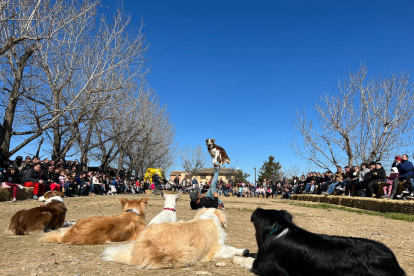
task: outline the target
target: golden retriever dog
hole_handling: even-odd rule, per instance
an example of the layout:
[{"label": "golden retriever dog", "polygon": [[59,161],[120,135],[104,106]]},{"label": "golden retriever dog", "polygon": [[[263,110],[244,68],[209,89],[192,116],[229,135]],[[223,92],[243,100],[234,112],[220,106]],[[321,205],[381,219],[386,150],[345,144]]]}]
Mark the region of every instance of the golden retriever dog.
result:
[{"label": "golden retriever dog", "polygon": [[116,262],[136,266],[141,269],[149,269],[172,268],[185,267],[194,265],[200,262],[207,262],[219,258],[229,258],[237,255],[244,256],[248,254],[250,250],[244,249],[239,249],[225,245],[225,229],[227,225],[227,221],[225,213],[219,209],[211,208],[206,209],[204,208],[198,211],[194,219],[189,221],[172,222],[168,222],[160,224],[153,224],[141,232],[134,244],[133,243],[106,248],[103,253],[103,260]]},{"label": "golden retriever dog", "polygon": [[130,200],[122,198],[120,199],[123,209],[123,213],[116,216],[111,216],[93,217],[79,220],[75,225],[68,230],[64,231],[54,231],[45,235],[43,240],[47,242],[81,245],[94,245],[103,244],[109,242],[118,242],[135,240],[141,231],[146,228],[145,219],[146,208],[149,198],[143,198],[140,200]]},{"label": "golden retriever dog", "polygon": [[60,228],[64,223],[67,209],[63,202],[64,193],[56,191],[49,191],[39,198],[39,201],[45,202],[41,206],[27,210],[19,210],[11,219],[8,231],[10,234],[21,235],[33,234],[49,230],[54,230]]}]

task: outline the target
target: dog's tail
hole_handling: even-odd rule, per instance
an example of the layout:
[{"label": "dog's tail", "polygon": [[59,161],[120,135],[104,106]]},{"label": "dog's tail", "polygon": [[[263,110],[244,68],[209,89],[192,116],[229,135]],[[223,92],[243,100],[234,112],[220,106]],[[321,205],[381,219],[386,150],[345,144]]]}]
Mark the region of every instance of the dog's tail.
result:
[{"label": "dog's tail", "polygon": [[65,234],[70,228],[69,226],[69,228],[61,229],[49,232],[44,235],[41,239],[42,241],[52,243],[62,243],[63,238]]},{"label": "dog's tail", "polygon": [[131,259],[131,255],[135,242],[131,242],[127,244],[116,245],[118,246],[113,246],[105,248],[105,249],[102,254],[102,258],[105,262],[106,261],[129,264]]}]

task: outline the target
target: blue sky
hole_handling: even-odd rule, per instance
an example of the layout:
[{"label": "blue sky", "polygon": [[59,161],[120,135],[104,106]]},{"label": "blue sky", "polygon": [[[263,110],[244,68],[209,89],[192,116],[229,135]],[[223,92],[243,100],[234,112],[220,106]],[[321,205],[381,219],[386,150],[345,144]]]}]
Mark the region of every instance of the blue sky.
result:
[{"label": "blue sky", "polygon": [[[337,81],[346,77],[349,70],[356,71],[361,63],[367,63],[369,75],[374,76],[402,71],[412,72],[414,64],[414,30],[414,1],[191,1],[153,1],[124,1],[124,8],[133,18],[133,25],[139,25],[142,19],[145,25],[143,30],[150,44],[148,55],[152,69],[149,78],[150,84],[157,92],[162,102],[168,105],[171,119],[177,126],[177,142],[182,146],[203,144],[206,138],[217,138],[217,143],[226,149],[233,163],[254,177],[254,167],[260,167],[269,155],[273,155],[285,168],[297,164],[304,168],[308,165],[295,155],[288,142],[292,139],[295,110],[305,108],[310,111],[323,92],[337,93]],[[116,7],[115,1],[104,1],[102,5],[111,7],[107,12]]]},{"label": "blue sky", "polygon": [[[414,1],[238,1],[199,0],[195,1],[123,0],[124,10],[131,15],[135,26],[139,26],[142,20],[145,25],[143,30],[150,45],[147,55],[150,59],[151,72],[148,79],[163,103],[168,105],[172,121],[176,126],[176,139],[180,146],[205,144],[205,138],[217,138],[217,144],[225,148],[234,165],[238,166],[254,178],[254,167],[260,167],[269,155],[274,155],[284,168],[297,164],[304,168],[308,165],[289,148],[289,142],[293,136],[293,125],[296,109],[311,109],[318,100],[319,95],[325,92],[336,94],[338,79],[345,79],[349,70],[356,71],[361,63],[367,63],[369,76],[404,71],[412,72],[414,65],[414,16]],[[100,11],[110,15],[115,11],[118,1],[104,0]],[[174,169],[180,169],[178,159]]]}]

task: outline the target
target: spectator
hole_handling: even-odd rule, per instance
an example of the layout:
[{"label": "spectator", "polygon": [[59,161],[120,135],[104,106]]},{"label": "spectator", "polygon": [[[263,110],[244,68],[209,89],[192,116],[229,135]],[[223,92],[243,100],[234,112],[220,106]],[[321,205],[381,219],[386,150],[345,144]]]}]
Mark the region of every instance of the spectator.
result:
[{"label": "spectator", "polygon": [[369,180],[368,187],[368,196],[375,197],[377,197],[378,185],[378,183],[384,181],[386,177],[386,175],[385,171],[382,167],[381,163],[371,164],[373,165],[375,164],[375,169],[373,170],[371,170],[371,176]]},{"label": "spectator", "polygon": [[2,185],[0,186],[7,188],[12,188],[12,202],[17,202],[17,192],[18,188],[21,189],[25,188],[17,182],[16,181],[17,177],[15,168],[13,167],[9,167],[7,170],[6,174],[0,180],[1,183],[2,181]]},{"label": "spectator", "polygon": [[327,171],[325,174],[324,178],[322,180],[320,190],[322,193],[328,189],[329,184],[331,184],[332,180],[332,173],[331,171]]},{"label": "spectator", "polygon": [[381,197],[385,198],[389,198],[391,194],[392,190],[393,183],[394,179],[398,178],[400,174],[399,173],[397,167],[394,167],[391,169],[392,173],[387,177],[387,179],[383,187],[384,195]]},{"label": "spectator", "polygon": [[337,171],[334,176],[334,180],[333,178],[334,183],[330,184],[328,188],[327,192],[323,192],[324,195],[331,195],[334,191],[336,187],[342,183],[345,176],[345,174],[342,170],[341,166],[337,166]]},{"label": "spectator", "polygon": [[[53,175],[52,173],[52,184],[50,185],[51,191],[53,186],[55,188],[59,191],[61,191],[62,187],[60,184],[59,175],[60,177],[60,170],[57,166],[54,170]],[[49,167],[52,168],[52,166]],[[51,185],[54,184],[56,185]]]},{"label": "spectator", "polygon": [[28,169],[24,175],[22,179],[22,183],[24,187],[34,187],[33,194],[33,199],[37,200],[39,196],[43,195],[46,187],[40,177],[39,173],[41,169],[41,165],[38,163],[33,166],[33,168]]},{"label": "spectator", "polygon": [[46,182],[47,189],[53,191],[55,190],[60,191],[61,189],[61,188],[60,184],[58,184],[59,182],[56,183],[54,180],[54,176],[55,174],[52,166],[48,166],[45,173],[44,174]]},{"label": "spectator", "polygon": [[[396,158],[397,168],[400,174],[401,175],[397,178],[393,180],[393,187],[392,192],[389,198],[393,199],[396,194],[398,186],[398,182],[401,181],[407,180],[409,186],[410,184],[410,179],[412,178],[413,174],[413,170],[414,168],[412,162],[408,161],[408,155],[404,153],[401,157],[401,161]],[[399,198],[403,198],[404,194],[396,196]]]},{"label": "spectator", "polygon": [[261,194],[264,199],[265,195],[265,190],[263,186],[264,185],[260,185],[260,187],[258,189],[258,196],[259,198]]},{"label": "spectator", "polygon": [[67,176],[68,176],[65,169],[62,168],[60,171],[59,182],[62,187],[63,191],[64,192],[66,197],[69,197],[69,192],[70,194],[69,187],[69,180]]},{"label": "spectator", "polygon": [[173,181],[174,184],[172,188],[172,192],[174,193],[174,191],[178,192],[178,188],[180,181],[179,177],[177,176],[179,175],[176,175]]},{"label": "spectator", "polygon": [[266,190],[266,198],[269,198],[272,194],[272,187],[271,189],[272,185],[271,182],[269,182]]}]

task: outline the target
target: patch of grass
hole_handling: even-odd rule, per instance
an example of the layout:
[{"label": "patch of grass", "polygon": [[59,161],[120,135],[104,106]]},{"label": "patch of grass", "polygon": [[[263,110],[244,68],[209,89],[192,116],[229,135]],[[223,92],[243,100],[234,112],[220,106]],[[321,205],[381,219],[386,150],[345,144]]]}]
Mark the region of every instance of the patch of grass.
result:
[{"label": "patch of grass", "polygon": [[368,215],[379,216],[384,217],[390,219],[401,220],[405,221],[414,222],[414,215],[405,214],[397,213],[382,213],[380,212],[363,210],[350,208],[344,206],[340,206],[332,205],[324,203],[316,204],[296,203],[290,202],[289,205],[295,206],[306,207],[310,208],[323,209],[329,211],[333,209],[346,211],[356,213],[360,215],[364,214]]}]

